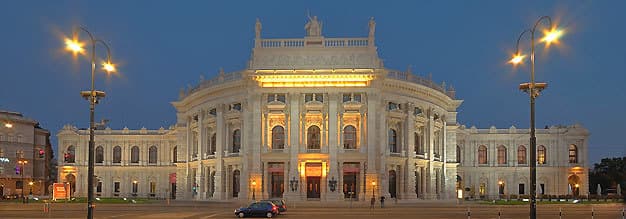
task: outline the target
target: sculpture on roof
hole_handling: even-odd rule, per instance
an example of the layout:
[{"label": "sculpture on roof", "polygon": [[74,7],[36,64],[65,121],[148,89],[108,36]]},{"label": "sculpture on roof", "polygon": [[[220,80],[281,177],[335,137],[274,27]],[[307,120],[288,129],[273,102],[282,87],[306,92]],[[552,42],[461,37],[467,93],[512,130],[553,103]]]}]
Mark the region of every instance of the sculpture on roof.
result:
[{"label": "sculpture on roof", "polygon": [[259,18],[256,19],[255,30],[255,36],[258,40],[260,37],[261,33],[262,25],[259,19]]},{"label": "sculpture on roof", "polygon": [[373,38],[375,33],[375,28],[376,22],[374,21],[374,17],[371,17],[369,23],[369,38]]},{"label": "sculpture on roof", "polygon": [[307,36],[321,36],[321,30],[322,24],[318,21],[317,16],[313,16],[313,18],[311,18],[308,14],[307,16],[309,19],[305,26],[305,29],[307,33]]}]

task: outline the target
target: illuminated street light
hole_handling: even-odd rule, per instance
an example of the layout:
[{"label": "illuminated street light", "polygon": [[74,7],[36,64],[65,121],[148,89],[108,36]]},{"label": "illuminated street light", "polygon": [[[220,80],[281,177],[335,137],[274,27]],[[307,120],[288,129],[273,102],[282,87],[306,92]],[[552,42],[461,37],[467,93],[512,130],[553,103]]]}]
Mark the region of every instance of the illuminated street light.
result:
[{"label": "illuminated street light", "polygon": [[546,48],[550,46],[551,43],[558,43],[558,39],[563,35],[564,31],[553,26],[550,16],[544,16],[539,18],[531,29],[524,30],[517,39],[516,51],[514,57],[508,62],[514,65],[522,63],[524,56],[521,55],[519,48],[521,38],[527,33],[531,33],[530,72],[530,83],[523,83],[519,85],[519,89],[529,94],[530,100],[530,163],[529,167],[530,183],[530,219],[536,219],[536,165],[537,161],[536,156],[536,146],[535,123],[535,100],[539,95],[541,91],[547,87],[547,83],[535,82],[535,32],[537,28],[542,21],[547,21],[547,26],[551,28],[551,29],[543,31],[545,35],[539,42],[546,42]]},{"label": "illuminated street light", "polygon": [[255,180],[253,180],[252,183],[252,188],[253,192],[252,196],[252,200],[255,200],[255,189],[257,184]]},{"label": "illuminated street light", "polygon": [[75,27],[73,33],[73,39],[65,39],[66,49],[74,53],[75,55],[84,53],[83,44],[78,39],[78,35],[81,31],[85,33],[89,36],[89,41],[91,48],[90,60],[91,68],[91,89],[87,91],[80,91],[81,96],[88,100],[90,104],[90,119],[89,136],[90,138],[88,148],[88,161],[87,182],[88,203],[87,210],[88,208],[87,219],[93,219],[94,197],[94,133],[95,125],[94,118],[95,106],[99,101],[99,99],[105,97],[105,92],[96,90],[95,87],[96,55],[96,45],[99,43],[105,47],[107,52],[106,61],[103,65],[103,69],[107,72],[110,73],[115,71],[115,67],[111,60],[111,54],[109,46],[104,41],[97,39],[84,27]]},{"label": "illuminated street light", "polygon": [[374,181],[371,182],[372,188],[372,197],[375,199],[376,182]]},{"label": "illuminated street light", "polygon": [[5,127],[8,128],[12,128],[13,126],[13,124],[7,122],[6,124],[5,122]]}]

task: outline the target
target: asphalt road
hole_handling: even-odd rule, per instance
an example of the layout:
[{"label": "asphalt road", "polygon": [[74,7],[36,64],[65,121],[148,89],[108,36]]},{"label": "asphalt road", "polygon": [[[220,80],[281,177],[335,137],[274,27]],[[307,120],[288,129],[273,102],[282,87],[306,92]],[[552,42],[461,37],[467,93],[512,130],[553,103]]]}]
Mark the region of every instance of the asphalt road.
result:
[{"label": "asphalt road", "polygon": [[[471,211],[471,218],[490,219],[497,219],[500,211],[500,218],[505,219],[519,218],[520,219],[528,219],[528,207],[524,205],[505,206],[481,205],[459,205],[444,203],[420,203],[416,204],[401,204],[381,209],[379,205],[373,210],[362,206],[351,208],[345,207],[311,206],[291,206],[286,213],[276,217],[285,219],[294,218],[302,219],[313,218],[317,219],[348,218],[360,219],[365,218],[423,218],[454,219],[467,219],[467,209]],[[169,205],[165,203],[141,204],[101,204],[96,207],[94,214],[95,218],[147,218],[162,219],[185,218],[236,218],[232,210],[240,205],[227,203],[189,202],[174,202]],[[47,213],[43,212],[43,204],[0,203],[0,218],[86,218],[86,204],[53,204],[51,212]],[[577,219],[592,218],[590,209],[594,209],[594,219],[622,219],[622,210],[626,205],[622,204],[574,205],[565,205],[551,204],[538,206],[538,218],[559,218],[559,209],[562,209],[562,219]]]}]

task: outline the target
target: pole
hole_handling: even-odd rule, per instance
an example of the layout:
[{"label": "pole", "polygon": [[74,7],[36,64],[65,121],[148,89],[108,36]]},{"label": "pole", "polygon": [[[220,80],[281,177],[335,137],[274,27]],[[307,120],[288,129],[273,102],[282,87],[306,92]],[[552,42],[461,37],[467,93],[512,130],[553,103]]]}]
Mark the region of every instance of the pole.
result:
[{"label": "pole", "polygon": [[536,219],[536,147],[535,124],[535,75],[534,77],[535,69],[535,51],[534,32],[534,28],[531,34],[531,53],[530,57],[531,61],[531,79],[529,91],[530,93],[530,124],[531,128],[530,147],[530,185],[531,183],[530,192],[530,219]]},{"label": "pole", "polygon": [[87,219],[93,219],[93,210],[94,188],[93,189],[94,181],[94,144],[95,146],[94,138],[94,122],[95,106],[98,96],[97,98],[95,87],[95,52],[96,42],[94,38],[89,31],[84,28],[80,28],[89,34],[91,41],[91,47],[92,45],[91,54],[91,93],[88,99],[90,103],[90,119],[89,138],[88,153],[89,151],[88,160],[88,185],[87,183],[88,191],[88,204],[87,208],[88,210]]}]

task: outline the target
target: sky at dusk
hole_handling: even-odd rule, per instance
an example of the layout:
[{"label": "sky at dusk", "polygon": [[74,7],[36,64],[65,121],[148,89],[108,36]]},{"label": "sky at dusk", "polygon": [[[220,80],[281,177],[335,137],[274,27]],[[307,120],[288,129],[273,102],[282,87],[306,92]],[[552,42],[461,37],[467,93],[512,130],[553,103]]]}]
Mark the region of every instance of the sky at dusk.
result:
[{"label": "sky at dusk", "polygon": [[[170,102],[177,100],[180,88],[197,84],[202,74],[207,79],[216,76],[222,66],[227,73],[245,69],[253,47],[255,18],[259,18],[263,25],[262,38],[303,38],[308,11],[323,22],[322,36],[331,37],[367,37],[369,17],[376,19],[376,45],[386,68],[405,70],[410,65],[413,73],[425,76],[431,74],[434,81],[455,86],[458,99],[465,100],[459,109],[458,122],[469,127],[529,128],[529,97],[518,90],[518,84],[529,80],[529,65],[515,69],[506,62],[514,51],[517,37],[525,29],[530,27],[540,16],[547,15],[566,30],[560,44],[546,49],[542,43],[537,46],[536,65],[536,80],[548,82],[548,87],[537,100],[537,127],[580,123],[590,131],[589,150],[592,164],[603,157],[626,156],[626,145],[622,135],[626,132],[626,29],[626,1],[486,1],[479,1],[143,1],[0,1],[0,109],[21,112],[26,116],[35,119],[52,132],[54,148],[58,144],[55,136],[65,123],[88,128],[89,114],[88,103],[79,96],[79,91],[90,89],[89,63],[86,58],[75,59],[63,50],[63,36],[70,36],[73,25],[82,25],[111,45],[114,61],[119,63],[120,75],[111,77],[98,73],[96,87],[108,95],[96,108],[96,121],[106,117],[112,129],[166,128],[175,123],[175,111]],[[530,40],[525,37],[521,47],[528,51]],[[104,47],[97,47],[98,57],[105,57]]]}]

